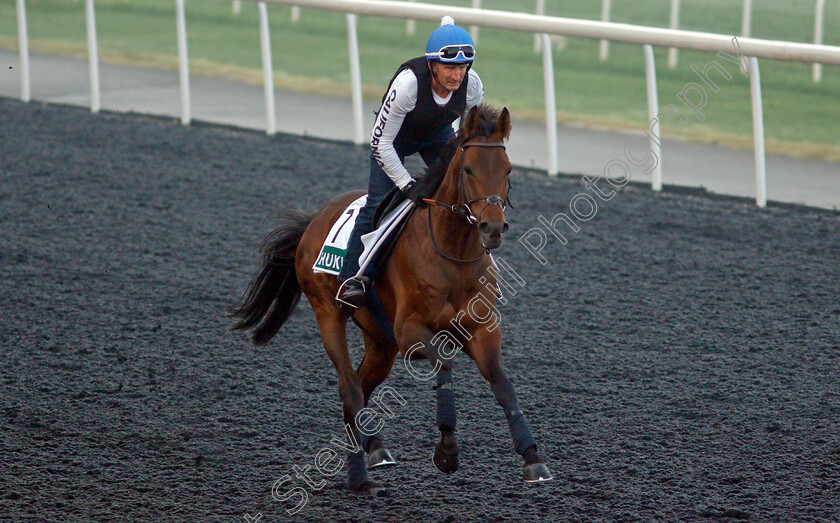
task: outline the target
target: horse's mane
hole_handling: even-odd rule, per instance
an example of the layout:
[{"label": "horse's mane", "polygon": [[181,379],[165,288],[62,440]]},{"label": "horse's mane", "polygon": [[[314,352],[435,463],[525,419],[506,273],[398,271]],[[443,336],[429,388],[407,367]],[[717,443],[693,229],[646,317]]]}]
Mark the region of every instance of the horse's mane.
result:
[{"label": "horse's mane", "polygon": [[445,177],[449,166],[453,158],[460,147],[466,140],[470,140],[476,137],[491,137],[496,127],[501,111],[489,105],[483,104],[476,107],[475,131],[469,136],[465,136],[463,125],[454,138],[445,144],[438,159],[426,170],[425,174],[416,180],[422,197],[431,199]]}]

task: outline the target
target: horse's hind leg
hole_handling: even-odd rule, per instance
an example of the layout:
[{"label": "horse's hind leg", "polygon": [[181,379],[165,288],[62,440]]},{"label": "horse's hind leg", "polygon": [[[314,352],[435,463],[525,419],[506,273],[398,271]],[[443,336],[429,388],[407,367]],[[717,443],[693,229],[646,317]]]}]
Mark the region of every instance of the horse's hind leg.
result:
[{"label": "horse's hind leg", "polygon": [[[395,399],[400,405],[405,404],[405,400],[390,388],[380,389],[377,394],[373,394],[374,390],[386,379],[390,372],[396,355],[398,351],[396,345],[390,341],[375,337],[362,329],[365,345],[365,354],[357,370],[361,385],[365,407],[376,410],[383,420],[394,417],[393,411],[389,407]],[[395,460],[385,445],[378,430],[370,436],[370,442],[367,450],[369,454],[368,468],[373,469],[384,466],[395,465]]]},{"label": "horse's hind leg", "polygon": [[336,307],[332,304],[317,304],[317,300],[312,300],[325,350],[337,370],[338,375],[339,393],[342,400],[345,427],[349,427],[354,439],[353,445],[354,449],[349,454],[347,459],[348,475],[348,487],[352,490],[382,496],[385,492],[384,487],[368,479],[365,450],[372,440],[359,426],[369,425],[370,420],[364,411],[364,398],[359,377],[352,366],[347,345],[346,332],[346,320],[339,315]]}]

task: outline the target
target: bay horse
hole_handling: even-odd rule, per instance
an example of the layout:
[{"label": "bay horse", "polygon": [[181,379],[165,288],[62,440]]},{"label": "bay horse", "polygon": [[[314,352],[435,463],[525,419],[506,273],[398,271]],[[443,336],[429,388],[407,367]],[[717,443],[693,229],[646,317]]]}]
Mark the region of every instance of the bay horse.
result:
[{"label": "bay horse", "polygon": [[[328,233],[350,203],[365,192],[349,192],[336,197],[314,214],[296,211],[286,212],[279,227],[267,235],[261,246],[262,266],[231,315],[236,321],[233,329],[251,330],[252,341],[257,345],[267,343],[287,320],[303,291],[314,309],[324,348],[336,369],[345,425],[355,441],[347,460],[349,489],[380,496],[385,488],[368,478],[368,469],[395,463],[379,434],[373,427],[375,411],[366,407],[373,392],[388,376],[399,353],[409,365],[413,359],[429,359],[436,377],[437,425],[442,435],[432,459],[438,469],[449,474],[459,468],[459,450],[455,436],[456,414],[451,386],[453,349],[462,350],[475,362],[506,415],[516,451],[524,458],[524,480],[530,483],[552,479],[540,456],[511,384],[501,364],[501,329],[488,327],[485,315],[467,314],[479,294],[485,298],[485,307],[495,310],[496,292],[488,293],[487,288],[499,289],[489,250],[499,246],[508,227],[505,216],[511,167],[504,145],[511,129],[509,112],[482,105],[470,110],[464,125],[437,162],[418,182],[427,189],[426,210],[415,209],[374,284],[382,307],[393,328],[393,338],[381,330],[367,307],[349,311],[334,300],[340,281],[333,275],[313,272],[313,266]],[[365,349],[361,364],[354,371],[348,351],[346,325],[351,316],[362,331]]]}]

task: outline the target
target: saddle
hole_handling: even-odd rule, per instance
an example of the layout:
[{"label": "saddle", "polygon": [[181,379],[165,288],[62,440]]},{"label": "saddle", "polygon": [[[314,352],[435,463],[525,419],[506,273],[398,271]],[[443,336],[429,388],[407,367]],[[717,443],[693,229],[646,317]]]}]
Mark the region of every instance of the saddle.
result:
[{"label": "saddle", "polygon": [[397,187],[395,187],[387,193],[374,212],[372,219],[372,226],[374,230],[380,225],[384,217],[388,215],[392,211],[401,203],[406,199],[404,193]]},{"label": "saddle", "polygon": [[[396,188],[389,192],[374,212],[372,223],[373,232],[366,234],[362,238],[365,249],[360,258],[360,264],[365,267],[364,277],[372,281],[380,272],[413,211],[413,207],[408,208],[405,196]],[[313,267],[313,271],[336,275],[340,273],[347,250],[347,243],[359,211],[365,205],[366,195],[349,204],[346,212],[351,215],[348,219],[336,221],[329,233]]]},{"label": "saddle", "polygon": [[[365,275],[372,281],[374,281],[385,265],[397,241],[409,220],[415,209],[413,206],[412,208],[405,216],[394,231],[389,236],[386,243],[381,246],[374,254],[371,263],[374,269],[366,271]],[[406,198],[402,191],[395,187],[385,197],[375,210],[372,220],[373,229],[376,230],[387,216],[406,200]]]}]

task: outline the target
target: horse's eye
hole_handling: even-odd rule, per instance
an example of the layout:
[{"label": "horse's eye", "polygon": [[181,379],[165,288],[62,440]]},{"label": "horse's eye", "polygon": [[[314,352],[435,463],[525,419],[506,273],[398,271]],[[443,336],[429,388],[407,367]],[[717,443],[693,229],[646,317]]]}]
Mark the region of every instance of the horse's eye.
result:
[{"label": "horse's eye", "polygon": [[465,174],[470,176],[473,174],[472,170],[469,166],[465,166],[464,169]]},{"label": "horse's eye", "polygon": [[510,176],[510,175],[512,172],[512,167],[509,167],[506,172],[506,176]]}]

